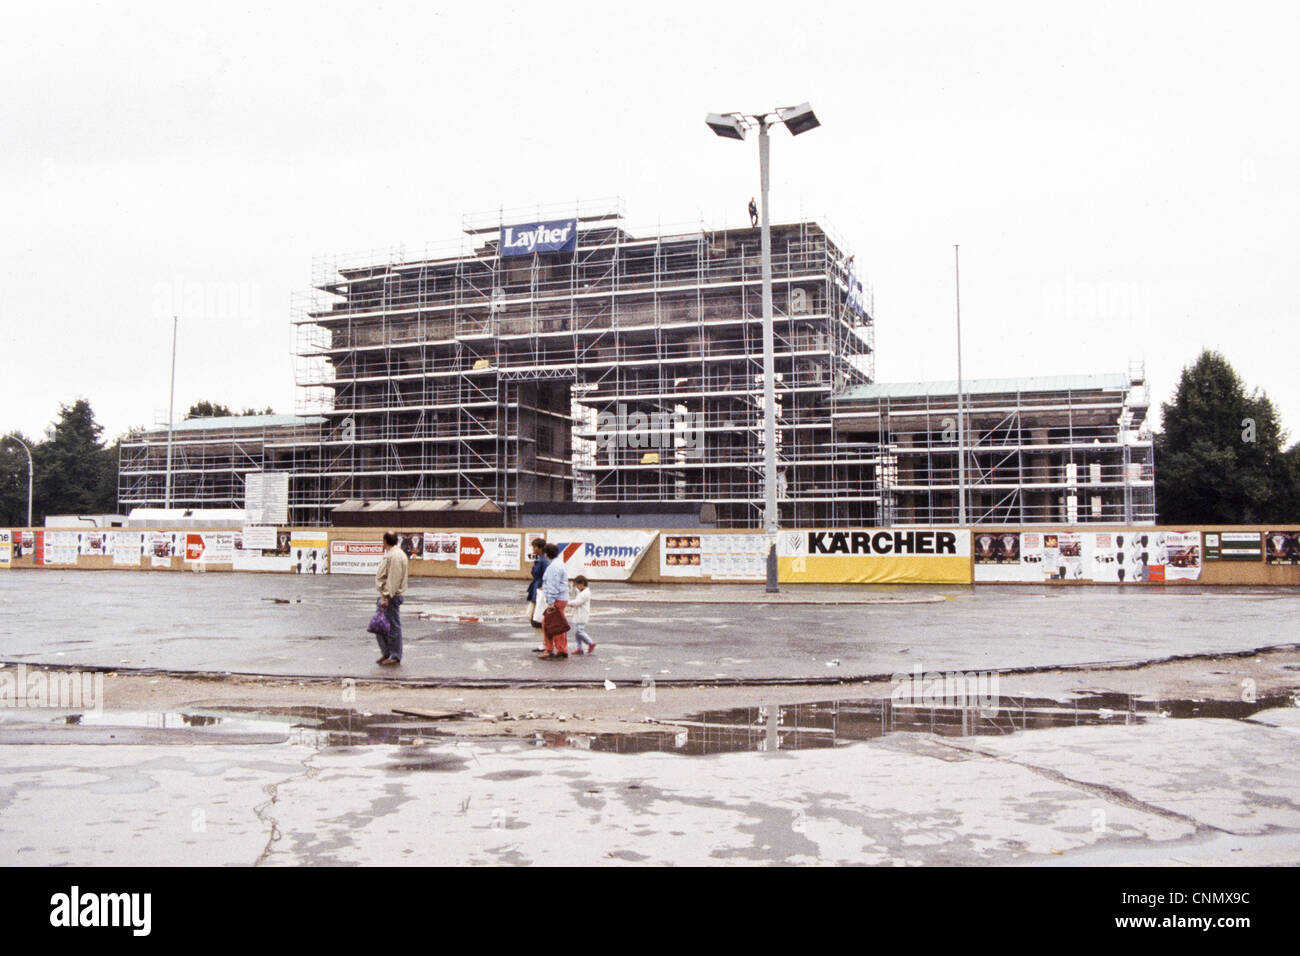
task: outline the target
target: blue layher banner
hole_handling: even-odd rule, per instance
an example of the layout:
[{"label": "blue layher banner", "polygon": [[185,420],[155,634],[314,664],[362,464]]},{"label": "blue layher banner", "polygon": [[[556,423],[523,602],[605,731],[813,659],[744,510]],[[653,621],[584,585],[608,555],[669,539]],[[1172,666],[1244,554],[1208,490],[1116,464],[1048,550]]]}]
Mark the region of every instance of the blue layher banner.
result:
[{"label": "blue layher banner", "polygon": [[500,227],[500,249],[502,257],[525,255],[542,252],[572,252],[576,250],[577,228],[577,219],[571,219]]}]

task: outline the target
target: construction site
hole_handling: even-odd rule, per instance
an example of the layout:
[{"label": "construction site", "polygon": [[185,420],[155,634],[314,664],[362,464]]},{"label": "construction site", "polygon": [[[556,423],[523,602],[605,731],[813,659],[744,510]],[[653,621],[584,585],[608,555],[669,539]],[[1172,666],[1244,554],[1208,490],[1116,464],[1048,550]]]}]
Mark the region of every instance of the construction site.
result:
[{"label": "construction site", "polygon": [[[712,230],[701,225],[639,234],[628,227],[620,200],[465,216],[460,240],[437,247],[317,262],[311,290],[294,307],[297,415],[193,420],[172,429],[171,496],[166,495],[165,427],[138,431],[122,442],[119,489],[121,507],[242,508],[245,475],[262,470],[289,473],[289,524],[320,526],[361,504],[490,502],[504,526],[516,526],[527,502],[675,502],[697,506],[701,524],[723,528],[760,528],[763,507],[762,262],[759,228]],[[777,493],[782,527],[844,527],[958,522],[959,455],[957,383],[876,384],[873,298],[844,243],[824,223],[804,221],[771,226],[772,300],[775,343]],[[968,523],[1153,523],[1155,510],[1146,377],[1137,365],[1126,374],[971,381],[962,389]]]}]

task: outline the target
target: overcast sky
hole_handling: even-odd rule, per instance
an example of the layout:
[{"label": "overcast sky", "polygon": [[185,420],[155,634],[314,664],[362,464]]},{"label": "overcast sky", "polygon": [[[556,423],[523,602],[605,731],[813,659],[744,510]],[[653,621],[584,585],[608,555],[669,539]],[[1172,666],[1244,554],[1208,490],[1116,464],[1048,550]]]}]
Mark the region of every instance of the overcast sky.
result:
[{"label": "overcast sky", "polygon": [[875,292],[879,381],[953,378],[953,243],[961,243],[964,367],[967,377],[1116,372],[1144,359],[1156,402],[1167,399],[1181,370],[1204,346],[1221,349],[1245,379],[1275,400],[1294,441],[1300,434],[1296,341],[1300,206],[1300,6],[1256,3],[596,3],[197,5],[114,3],[9,6],[0,38],[0,353],[6,365],[0,427],[40,436],[63,402],[87,397],[110,437],[166,413],[172,312],[181,314],[176,412],[200,399],[293,411],[290,295],[310,288],[314,257],[458,239],[464,212],[620,195],[633,228],[685,222],[740,226],[757,184],[757,146],[714,138],[702,122],[706,111],[755,111],[810,100],[824,126],[798,138],[773,134],[773,220],[822,217],[841,235]]}]

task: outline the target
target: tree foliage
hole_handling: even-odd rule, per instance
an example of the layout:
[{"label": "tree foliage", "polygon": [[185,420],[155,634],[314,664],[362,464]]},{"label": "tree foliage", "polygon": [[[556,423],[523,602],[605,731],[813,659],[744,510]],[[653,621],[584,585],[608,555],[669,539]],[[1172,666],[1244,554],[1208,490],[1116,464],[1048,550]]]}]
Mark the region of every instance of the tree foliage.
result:
[{"label": "tree foliage", "polygon": [[14,438],[21,440],[32,452],[34,460],[37,453],[37,443],[29,437],[17,431],[0,439],[0,525],[17,527],[26,525],[28,498],[28,455]]},{"label": "tree foliage", "polygon": [[274,410],[269,406],[261,410],[251,407],[245,407],[242,411],[237,413],[229,406],[207,400],[203,400],[192,405],[185,415],[186,420],[198,418],[221,417],[226,417],[238,415],[249,416],[274,414]]},{"label": "tree foliage", "polygon": [[233,416],[234,412],[227,406],[206,400],[202,400],[192,405],[185,415],[186,420],[198,418],[223,417]]},{"label": "tree foliage", "polygon": [[36,468],[34,521],[39,525],[48,514],[95,514],[116,512],[116,481],[117,461],[115,448],[106,448],[101,440],[102,426],[96,422],[92,408],[86,400],[79,399],[71,405],[61,405],[59,417],[47,431],[46,438],[33,450]]},{"label": "tree foliage", "polygon": [[1172,402],[1162,404],[1162,429],[1155,442],[1156,500],[1161,524],[1254,524],[1295,518],[1297,450],[1283,451],[1284,436],[1274,404],[1259,390],[1248,393],[1244,383],[1221,353],[1206,350],[1182,374]]}]

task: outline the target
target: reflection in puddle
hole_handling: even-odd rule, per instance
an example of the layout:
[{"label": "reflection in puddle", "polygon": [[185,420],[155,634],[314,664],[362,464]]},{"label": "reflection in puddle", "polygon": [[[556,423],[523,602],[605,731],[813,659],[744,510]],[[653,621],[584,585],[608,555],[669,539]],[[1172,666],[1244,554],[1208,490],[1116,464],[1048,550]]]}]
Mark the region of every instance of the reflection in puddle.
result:
[{"label": "reflection in puddle", "polygon": [[[705,711],[643,730],[611,733],[537,732],[526,739],[541,747],[568,747],[610,753],[668,752],[686,755],[827,748],[895,733],[922,733],[953,737],[1006,734],[1056,727],[1137,725],[1156,719],[1242,719],[1268,708],[1296,706],[1296,698],[1283,695],[1260,698],[1253,702],[1229,701],[1164,700],[1117,694],[1093,694],[1064,699],[1001,696],[989,707],[900,703],[887,698],[850,699]],[[176,713],[117,713],[63,715],[58,721],[86,726],[174,728],[200,727],[228,733],[278,731],[292,742],[321,749],[383,744],[404,746],[457,737],[455,720],[473,715],[464,713],[382,714],[333,707],[284,707],[255,710],[215,706]],[[390,767],[403,770],[458,770],[462,762],[432,755],[413,757]],[[490,739],[521,739],[505,734]]]},{"label": "reflection in puddle", "polygon": [[1002,696],[990,707],[899,703],[887,698],[839,700],[703,712],[673,723],[681,730],[664,734],[654,744],[642,739],[648,735],[606,735],[593,739],[589,749],[628,752],[655,749],[694,755],[741,751],[793,750],[832,747],[839,744],[878,738],[890,733],[923,733],[955,737],[998,735],[1055,727],[1143,724],[1152,718],[1243,718],[1269,707],[1295,705],[1288,695],[1257,699],[1254,703],[1155,699],[1118,694],[1098,694],[1065,699]]}]

